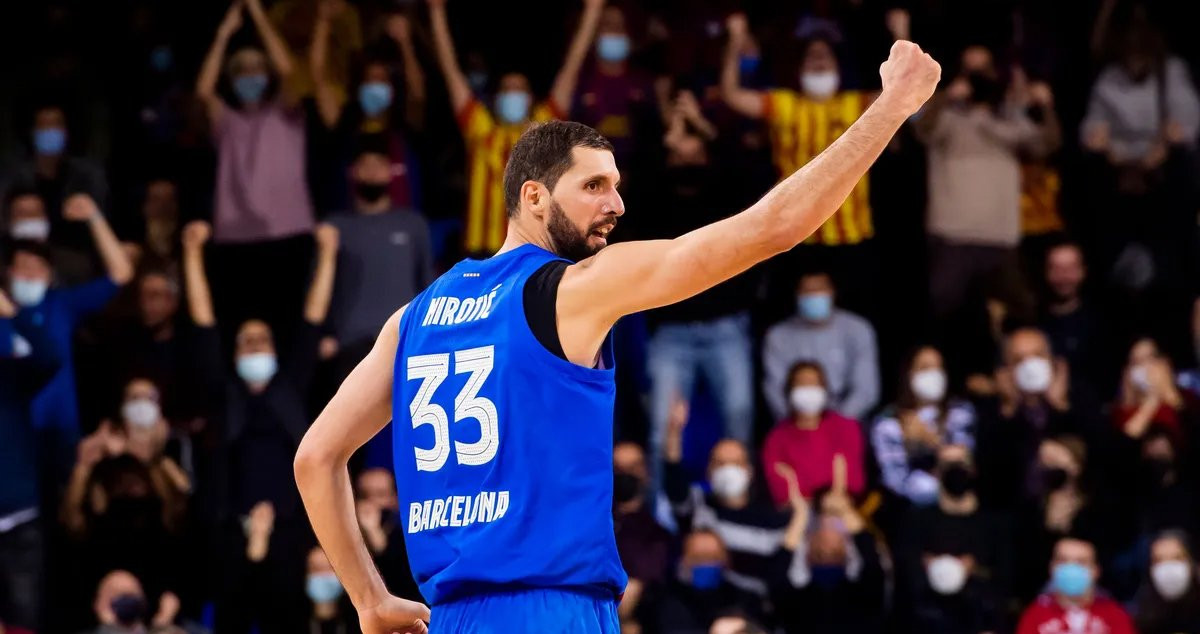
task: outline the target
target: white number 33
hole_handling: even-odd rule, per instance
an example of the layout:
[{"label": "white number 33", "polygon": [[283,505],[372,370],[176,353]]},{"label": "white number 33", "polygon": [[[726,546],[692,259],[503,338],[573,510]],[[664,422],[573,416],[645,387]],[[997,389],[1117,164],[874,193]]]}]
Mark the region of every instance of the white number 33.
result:
[{"label": "white number 33", "polygon": [[[479,390],[490,374],[494,364],[494,345],[454,351],[455,374],[471,373],[454,402],[454,419],[456,423],[466,419],[476,419],[481,431],[479,441],[468,443],[454,441],[454,448],[459,465],[484,465],[495,457],[499,445],[497,411],[493,401],[478,395]],[[450,373],[450,354],[437,354],[413,356],[407,359],[407,380],[423,380],[409,407],[413,429],[429,424],[434,430],[434,446],[430,449],[414,447],[418,471],[437,471],[443,467],[450,454],[449,422],[446,410],[441,406],[431,402],[434,393]]]}]

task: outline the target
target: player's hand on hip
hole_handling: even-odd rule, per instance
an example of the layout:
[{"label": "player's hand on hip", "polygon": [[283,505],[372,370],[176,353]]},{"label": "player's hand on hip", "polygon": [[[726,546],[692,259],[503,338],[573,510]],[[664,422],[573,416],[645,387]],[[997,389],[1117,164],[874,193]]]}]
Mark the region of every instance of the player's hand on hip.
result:
[{"label": "player's hand on hip", "polygon": [[907,116],[917,112],[933,93],[941,77],[941,67],[930,55],[922,51],[919,46],[909,41],[899,40],[893,44],[889,57],[879,68],[882,81],[882,97],[899,109],[903,115]]},{"label": "player's hand on hip", "polygon": [[376,605],[359,611],[360,626],[364,634],[427,634],[428,630],[427,623],[430,617],[430,611],[428,607],[420,603],[393,596],[389,596]]}]

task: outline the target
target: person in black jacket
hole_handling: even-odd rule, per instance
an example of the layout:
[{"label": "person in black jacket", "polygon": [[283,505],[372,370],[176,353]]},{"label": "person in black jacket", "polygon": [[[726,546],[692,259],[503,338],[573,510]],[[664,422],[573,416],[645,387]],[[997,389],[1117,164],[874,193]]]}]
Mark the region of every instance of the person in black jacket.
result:
[{"label": "person in black jacket", "polygon": [[[45,327],[35,322],[32,311],[20,311],[4,291],[0,289],[0,482],[5,483],[0,489],[0,623],[36,629],[40,626],[41,589],[43,572],[43,531],[39,518],[38,474],[35,453],[35,440],[30,411],[30,402],[58,370],[62,361],[62,352]],[[15,335],[20,335],[29,347],[26,355],[20,356],[14,348]]]},{"label": "person in black jacket", "polygon": [[1173,634],[1177,632],[1200,632],[1200,586],[1197,582],[1197,567],[1185,533],[1177,531],[1164,531],[1151,544],[1149,573],[1135,601],[1135,620],[1138,631],[1144,634]]},{"label": "person in black jacket", "polygon": [[[209,466],[208,512],[228,545],[221,547],[235,571],[243,556],[245,540],[238,518],[246,517],[255,506],[266,501],[273,507],[275,520],[265,565],[265,583],[242,588],[234,579],[219,579],[227,600],[218,602],[218,631],[246,632],[255,619],[263,633],[300,631],[303,617],[303,566],[307,529],[293,475],[292,459],[310,421],[306,408],[307,396],[317,364],[320,329],[330,306],[339,236],[334,227],[325,224],[316,229],[317,261],[301,324],[296,328],[290,356],[280,360],[271,328],[262,320],[250,319],[238,328],[234,349],[236,378],[228,376],[203,260],[203,248],[211,232],[208,224],[197,220],[183,229],[184,264],[189,310],[196,329],[196,373],[208,396],[214,449]],[[256,615],[247,611],[252,604]]]}]

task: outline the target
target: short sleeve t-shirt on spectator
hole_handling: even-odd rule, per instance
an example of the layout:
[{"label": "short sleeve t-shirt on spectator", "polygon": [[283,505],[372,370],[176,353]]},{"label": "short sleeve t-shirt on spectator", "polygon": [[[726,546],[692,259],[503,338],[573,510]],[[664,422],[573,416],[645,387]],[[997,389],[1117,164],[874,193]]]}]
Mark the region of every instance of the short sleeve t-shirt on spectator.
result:
[{"label": "short sleeve t-shirt on spectator", "polygon": [[[465,248],[468,253],[495,252],[503,244],[507,227],[507,214],[504,203],[503,176],[509,154],[528,124],[509,124],[497,122],[490,111],[480,101],[472,99],[458,112],[458,121],[466,144],[467,162],[468,209],[465,228]],[[545,100],[532,107],[530,122],[541,122],[563,118],[563,114],[552,100]]]},{"label": "short sleeve t-shirt on spectator", "polygon": [[[857,91],[843,91],[824,101],[811,100],[792,90],[776,89],[764,94],[763,113],[769,129],[773,159],[781,178],[791,175],[817,156],[845,132],[864,111],[869,100],[865,93]],[[856,244],[871,237],[874,233],[869,196],[868,176],[863,176],[838,211],[807,239],[805,243],[832,246]]]},{"label": "short sleeve t-shirt on spectator", "polygon": [[251,242],[284,238],[311,231],[313,226],[313,207],[306,183],[306,150],[305,127],[302,109],[290,110],[277,102],[272,102],[255,111],[244,111],[231,107],[224,108],[214,131],[218,157],[218,164],[214,216],[214,237],[217,242]]}]

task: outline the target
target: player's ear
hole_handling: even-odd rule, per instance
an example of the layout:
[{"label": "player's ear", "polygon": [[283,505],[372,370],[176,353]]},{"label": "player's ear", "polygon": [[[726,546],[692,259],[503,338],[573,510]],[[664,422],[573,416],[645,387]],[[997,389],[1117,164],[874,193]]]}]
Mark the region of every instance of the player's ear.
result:
[{"label": "player's ear", "polygon": [[549,200],[550,198],[549,193],[543,184],[531,180],[523,182],[520,192],[520,201],[523,207],[527,208],[533,213],[534,217],[540,220],[549,209],[550,204]]}]

